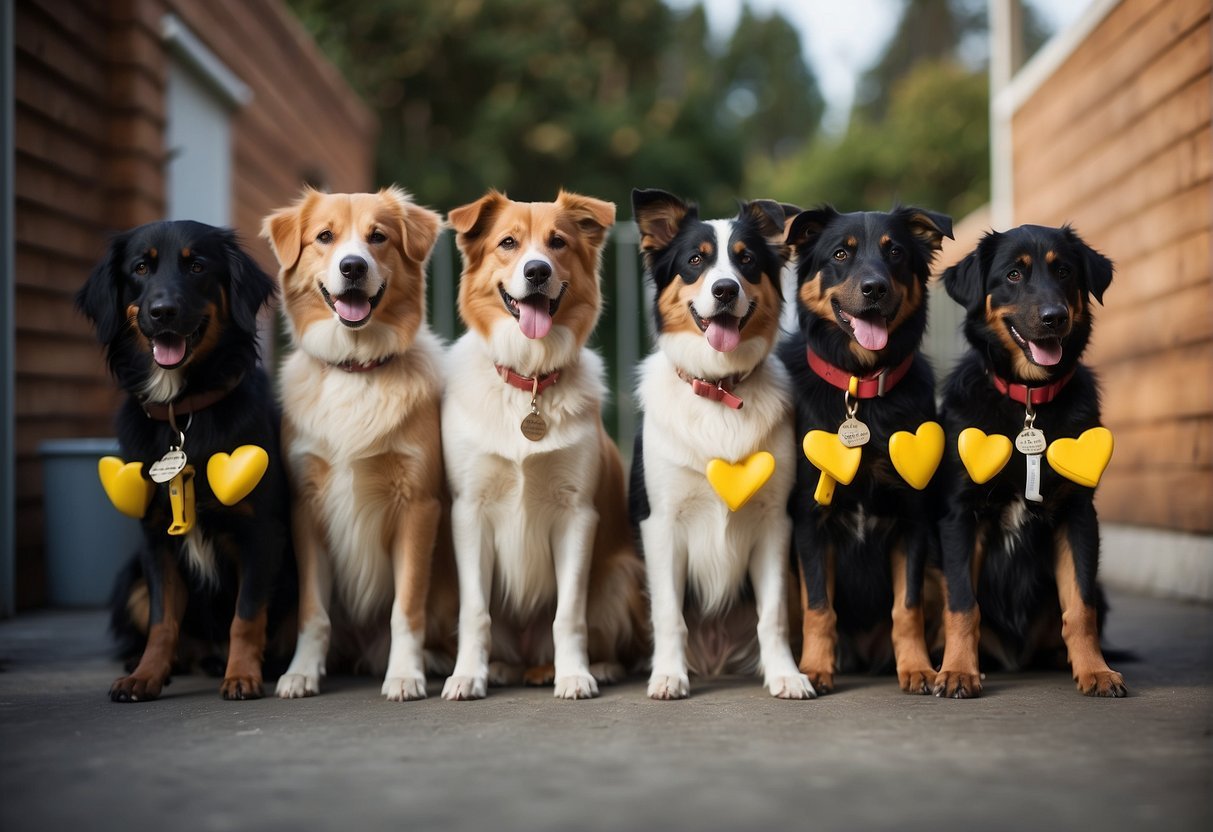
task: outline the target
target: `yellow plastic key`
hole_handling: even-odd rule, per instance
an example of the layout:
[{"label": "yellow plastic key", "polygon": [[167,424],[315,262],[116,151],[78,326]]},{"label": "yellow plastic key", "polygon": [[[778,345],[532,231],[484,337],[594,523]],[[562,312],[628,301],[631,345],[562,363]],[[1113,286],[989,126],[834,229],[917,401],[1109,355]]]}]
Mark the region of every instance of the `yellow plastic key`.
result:
[{"label": "yellow plastic key", "polygon": [[836,480],[827,473],[823,471],[820,475],[814,494],[815,501],[820,505],[830,505],[834,494],[836,484]]},{"label": "yellow plastic key", "polygon": [[98,462],[98,472],[101,483],[106,494],[116,509],[124,515],[138,519],[143,518],[154,492],[154,483],[142,477],[142,463],[138,462],[125,463],[122,459],[112,456],[104,456]]},{"label": "yellow plastic key", "polygon": [[172,522],[167,531],[168,535],[181,536],[186,534],[193,529],[196,521],[195,505],[194,470],[193,466],[187,465],[182,471],[169,482],[169,492],[172,515]]},{"label": "yellow plastic key", "polygon": [[854,478],[858,470],[861,458],[862,446],[848,447],[844,445],[837,434],[819,430],[812,430],[804,437],[802,447],[807,458],[815,466],[843,485],[848,485]]}]

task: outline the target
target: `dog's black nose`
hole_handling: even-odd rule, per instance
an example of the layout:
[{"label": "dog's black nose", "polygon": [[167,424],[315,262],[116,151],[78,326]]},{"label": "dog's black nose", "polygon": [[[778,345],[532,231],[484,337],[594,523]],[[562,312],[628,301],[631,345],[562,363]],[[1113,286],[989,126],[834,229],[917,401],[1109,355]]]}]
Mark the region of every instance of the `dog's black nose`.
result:
[{"label": "dog's black nose", "polygon": [[160,296],[151,300],[148,305],[148,314],[153,320],[163,323],[173,320],[177,315],[179,310],[176,302],[165,296]]},{"label": "dog's black nose", "polygon": [[733,302],[737,297],[739,293],[739,286],[735,281],[729,280],[719,280],[713,284],[711,289],[713,297],[722,305],[727,305]]},{"label": "dog's black nose", "polygon": [[1069,311],[1067,307],[1063,305],[1051,305],[1043,307],[1040,311],[1040,319],[1043,326],[1050,329],[1059,329],[1063,327],[1068,323],[1069,317]]},{"label": "dog's black nose", "polygon": [[339,264],[340,273],[345,277],[354,281],[359,281],[365,279],[368,269],[367,261],[362,257],[354,255],[348,255],[341,260]]},{"label": "dog's black nose", "polygon": [[861,283],[861,291],[863,296],[870,300],[878,301],[884,298],[889,290],[889,284],[886,279],[879,277],[870,277],[864,279]]},{"label": "dog's black nose", "polygon": [[540,286],[552,277],[552,269],[550,264],[544,261],[538,260],[533,260],[527,262],[524,266],[523,272],[526,280],[531,284],[535,286]]}]

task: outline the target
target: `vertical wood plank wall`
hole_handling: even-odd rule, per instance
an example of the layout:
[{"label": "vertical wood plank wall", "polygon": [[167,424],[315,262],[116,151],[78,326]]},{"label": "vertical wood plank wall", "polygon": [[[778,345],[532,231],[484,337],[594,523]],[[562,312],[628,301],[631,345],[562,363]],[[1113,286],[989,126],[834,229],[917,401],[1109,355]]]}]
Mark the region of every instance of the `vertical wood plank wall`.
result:
[{"label": "vertical wood plank wall", "polygon": [[1116,435],[1115,455],[1096,499],[1102,518],[1108,521],[1213,533],[1213,79],[1213,33],[1208,0],[1123,0],[1013,117],[1015,222],[1054,225],[1071,222],[1087,241],[1115,260],[1117,272],[1102,309],[1096,306],[1095,336],[1086,358],[1102,378],[1104,420]]},{"label": "vertical wood plank wall", "polygon": [[232,113],[232,222],[262,265],[272,271],[272,256],[257,234],[262,215],[294,198],[306,177],[338,190],[361,190],[371,187],[376,124],[374,118],[280,2],[229,0],[17,0],[15,8],[16,395],[17,607],[37,606],[44,597],[41,467],[36,448],[44,439],[112,435],[112,415],[118,400],[86,323],[72,308],[72,297],[103,252],[108,233],[162,217],[165,206],[165,90],[169,57],[160,34],[162,16],[172,12],[255,94],[249,106]]}]

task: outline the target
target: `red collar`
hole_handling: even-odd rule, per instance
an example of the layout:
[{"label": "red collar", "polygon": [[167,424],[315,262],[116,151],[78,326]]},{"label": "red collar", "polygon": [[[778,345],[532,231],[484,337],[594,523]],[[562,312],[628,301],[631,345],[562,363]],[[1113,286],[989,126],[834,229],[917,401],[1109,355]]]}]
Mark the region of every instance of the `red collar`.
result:
[{"label": "red collar", "polygon": [[893,389],[908,372],[914,358],[913,352],[899,365],[891,369],[885,368],[862,377],[855,377],[848,372],[829,363],[811,350],[807,349],[807,360],[811,369],[821,378],[839,389],[850,391],[855,398],[868,399],[884,395]]},{"label": "red collar", "polygon": [[503,365],[495,365],[495,369],[503,381],[520,390],[530,393],[535,396],[539,395],[558,381],[560,376],[560,370],[555,370],[547,374],[543,374],[533,377],[524,376]]},{"label": "red collar", "polygon": [[1031,387],[1021,384],[1007,382],[991,370],[989,374],[993,384],[1000,394],[1006,395],[1018,403],[1027,405],[1029,401],[1034,406],[1051,402],[1069,382],[1076,371],[1072,369],[1069,373],[1052,383],[1038,387]]},{"label": "red collar", "polygon": [[394,354],[388,356],[375,359],[365,362],[358,362],[351,359],[343,362],[332,363],[332,366],[336,367],[348,373],[362,373],[371,371],[377,369],[390,362],[394,358]]},{"label": "red collar", "polygon": [[746,376],[738,374],[726,377],[713,382],[706,379],[692,376],[680,368],[675,367],[675,371],[679,378],[691,385],[692,391],[695,395],[723,404],[732,409],[738,410],[745,404],[741,398],[733,394],[732,389]]},{"label": "red collar", "polygon": [[[173,416],[181,416],[190,415],[214,405],[231,393],[240,383],[244,377],[240,376],[232,385],[227,387],[186,396],[171,403],[173,410]],[[142,407],[149,418],[170,422],[169,404],[141,402]]]}]

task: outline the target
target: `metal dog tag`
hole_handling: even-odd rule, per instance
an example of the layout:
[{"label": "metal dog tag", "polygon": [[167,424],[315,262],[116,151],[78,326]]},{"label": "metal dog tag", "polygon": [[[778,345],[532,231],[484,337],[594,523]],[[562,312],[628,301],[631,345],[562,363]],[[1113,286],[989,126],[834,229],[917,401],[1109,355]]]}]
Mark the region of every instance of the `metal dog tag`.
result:
[{"label": "metal dog tag", "polygon": [[871,432],[867,425],[853,417],[847,419],[840,425],[837,433],[842,444],[849,448],[862,446],[870,442]]},{"label": "metal dog tag", "polygon": [[1015,440],[1015,448],[1021,453],[1028,455],[1038,455],[1044,452],[1047,446],[1046,438],[1041,430],[1029,427],[1025,427],[1018,435]]},{"label": "metal dog tag", "polygon": [[171,480],[184,470],[189,461],[181,447],[172,447],[164,456],[150,467],[148,473],[150,479],[157,483],[164,483]]},{"label": "metal dog tag", "polygon": [[543,417],[534,408],[521,422],[520,428],[523,435],[529,440],[535,442],[540,440],[546,435],[547,429],[547,424]]}]

